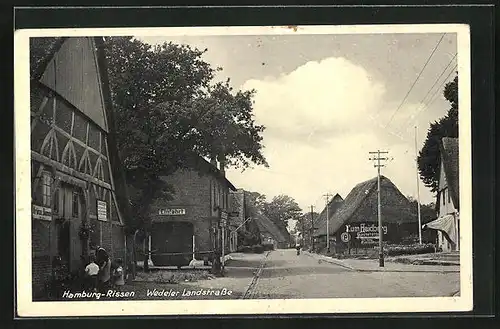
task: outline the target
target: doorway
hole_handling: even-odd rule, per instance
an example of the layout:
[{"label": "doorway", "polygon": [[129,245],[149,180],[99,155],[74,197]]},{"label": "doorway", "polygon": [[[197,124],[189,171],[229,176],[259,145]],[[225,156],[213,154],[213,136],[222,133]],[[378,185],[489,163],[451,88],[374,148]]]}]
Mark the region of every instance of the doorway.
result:
[{"label": "doorway", "polygon": [[82,245],[78,233],[82,218],[83,197],[81,188],[61,182],[60,186],[57,189],[55,196],[56,208],[59,215],[59,220],[56,225],[57,227],[57,250],[58,254],[61,258],[63,264],[66,265],[71,272],[78,270],[80,266],[80,257],[82,253]]}]

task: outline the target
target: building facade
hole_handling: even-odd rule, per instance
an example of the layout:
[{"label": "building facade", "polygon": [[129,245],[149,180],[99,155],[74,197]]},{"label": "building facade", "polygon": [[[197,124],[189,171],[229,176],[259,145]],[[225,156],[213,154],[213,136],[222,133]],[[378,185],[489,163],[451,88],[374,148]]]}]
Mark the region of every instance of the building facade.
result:
[{"label": "building facade", "polygon": [[229,203],[229,192],[237,189],[226,179],[224,172],[200,157],[193,160],[192,169],[180,169],[171,175],[162,177],[163,180],[174,187],[175,192],[172,200],[155,200],[151,210],[152,227],[151,232],[151,248],[152,252],[151,259],[154,265],[162,265],[185,266],[189,264],[193,257],[198,260],[212,260],[217,249],[221,251],[224,242],[224,253],[230,253],[230,231],[228,227],[228,221],[231,210]]},{"label": "building facade", "polygon": [[[377,177],[356,185],[346,197],[330,218],[329,225],[330,251],[342,252],[361,249],[372,248],[378,244],[379,235],[378,222],[378,206]],[[381,204],[383,223],[382,227],[383,241],[393,244],[399,244],[407,237],[418,233],[418,221],[409,201],[387,177],[381,175],[380,180],[381,194]],[[326,221],[319,229],[317,233],[319,237],[326,235]]]},{"label": "building facade", "polygon": [[[37,59],[38,67],[32,69],[30,97],[31,115],[32,236],[32,276],[34,296],[39,294],[51,277],[53,260],[58,256],[70,273],[79,273],[89,254],[98,246],[105,247],[112,258],[126,258],[126,239],[124,231],[124,218],[120,206],[123,194],[118,195],[115,182],[123,178],[113,135],[113,118],[107,80],[106,65],[101,38],[56,38],[43,58]],[[32,49],[37,43],[32,43]]]},{"label": "building facade", "polygon": [[435,221],[426,224],[423,228],[429,228],[437,231],[437,245],[441,250],[446,252],[459,250],[459,186],[458,147],[458,139],[454,138],[443,138],[440,147],[440,172],[436,206],[438,217]]}]

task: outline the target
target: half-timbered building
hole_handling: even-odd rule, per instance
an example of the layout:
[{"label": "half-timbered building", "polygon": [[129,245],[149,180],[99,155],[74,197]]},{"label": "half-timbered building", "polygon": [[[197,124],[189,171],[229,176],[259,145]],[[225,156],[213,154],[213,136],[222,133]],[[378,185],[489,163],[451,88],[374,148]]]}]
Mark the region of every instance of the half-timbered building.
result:
[{"label": "half-timbered building", "polygon": [[31,77],[30,96],[31,118],[32,246],[32,276],[34,297],[51,277],[53,260],[58,257],[71,273],[78,273],[89,254],[97,246],[105,247],[112,258],[126,258],[126,240],[124,232],[124,217],[122,209],[126,203],[126,192],[116,192],[125,186],[114,136],[114,125],[102,38],[73,37],[69,38],[54,38],[48,42],[35,40],[30,41],[31,61]]}]

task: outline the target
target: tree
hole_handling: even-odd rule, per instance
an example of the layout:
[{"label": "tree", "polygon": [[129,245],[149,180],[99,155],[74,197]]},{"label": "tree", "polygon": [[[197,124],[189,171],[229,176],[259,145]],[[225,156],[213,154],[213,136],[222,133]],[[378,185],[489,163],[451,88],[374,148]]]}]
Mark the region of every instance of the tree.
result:
[{"label": "tree", "polygon": [[234,92],[228,82],[213,83],[214,73],[221,68],[213,68],[200,58],[206,50],[202,51],[187,46],[168,43],[152,46],[130,37],[111,37],[105,39],[106,52],[110,85],[118,130],[118,143],[130,190],[134,221],[132,229],[149,230],[149,211],[152,201],[158,197],[169,199],[174,190],[159,177],[170,175],[180,168],[190,167],[190,158],[200,156],[215,158],[229,166],[247,168],[251,163],[268,166],[262,154],[262,134],[264,127],[256,124],[253,119],[253,91],[241,92]]},{"label": "tree", "polygon": [[289,220],[298,220],[302,214],[302,210],[294,199],[286,195],[278,195],[273,198],[270,202],[264,202],[262,211],[276,225],[285,236],[290,237],[290,235],[287,228]]},{"label": "tree", "polygon": [[437,192],[439,182],[440,150],[440,145],[442,137],[449,137],[458,138],[458,75],[452,81],[446,84],[443,94],[446,99],[450,102],[451,106],[446,115],[442,118],[430,124],[426,139],[423,147],[420,151],[417,160],[420,177],[426,186],[430,188],[432,192]]},{"label": "tree", "polygon": [[311,239],[314,233],[313,230],[313,222],[316,223],[319,216],[320,215],[316,212],[312,212],[312,215],[309,211],[309,213],[305,213],[298,217],[295,227],[297,231],[301,232],[301,234],[304,240],[304,243],[311,243]]}]

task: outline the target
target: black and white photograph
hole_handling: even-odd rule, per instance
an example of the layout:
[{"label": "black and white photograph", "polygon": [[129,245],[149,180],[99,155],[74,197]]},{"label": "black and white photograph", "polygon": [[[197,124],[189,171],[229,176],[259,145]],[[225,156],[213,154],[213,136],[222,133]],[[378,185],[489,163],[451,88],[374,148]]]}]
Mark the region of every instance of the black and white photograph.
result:
[{"label": "black and white photograph", "polygon": [[18,30],[15,36],[16,227],[17,293],[19,315],[32,316],[251,314],[275,313],[420,312],[466,311],[472,309],[472,230],[469,31],[467,25],[414,25],[395,25],[148,28]]}]

